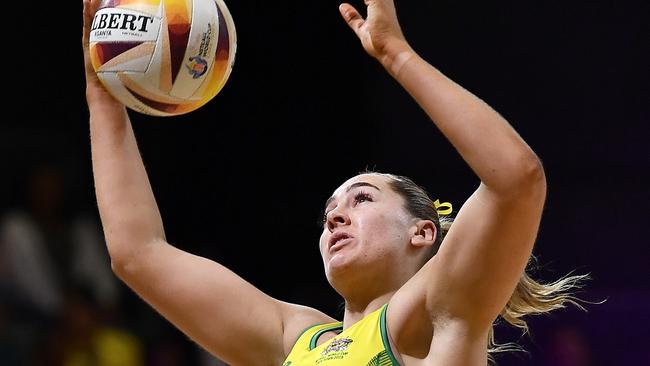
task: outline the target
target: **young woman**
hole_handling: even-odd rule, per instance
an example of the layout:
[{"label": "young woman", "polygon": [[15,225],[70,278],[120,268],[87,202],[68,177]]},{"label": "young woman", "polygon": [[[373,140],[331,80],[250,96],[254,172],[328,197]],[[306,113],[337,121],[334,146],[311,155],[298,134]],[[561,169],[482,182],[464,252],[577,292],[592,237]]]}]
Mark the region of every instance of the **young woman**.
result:
[{"label": "young woman", "polygon": [[317,310],[271,298],[217,262],[179,250],[166,241],[162,220],[141,158],[126,109],[106,92],[94,73],[88,58],[89,29],[98,1],[84,0],[84,48],[94,176],[98,205],[114,273],[186,335],[219,358],[232,365],[463,365],[485,365],[492,347],[491,338],[493,321],[500,315],[516,326],[526,327],[521,315],[550,311],[573,299],[566,292],[577,278],[566,278],[550,285],[541,285],[524,274],[537,234],[546,194],[546,183],[541,161],[510,125],[497,112],[419,57],[402,35],[392,0],[366,0],[367,18],[347,3],[339,6],[342,17],[359,38],[365,51],[377,60],[418,103],[482,182],[459,210],[452,226],[447,211],[431,200],[423,189],[405,177],[369,172],[350,178],[334,191],[325,208],[320,248],[327,278],[336,291],[345,299],[345,311],[341,322]]}]

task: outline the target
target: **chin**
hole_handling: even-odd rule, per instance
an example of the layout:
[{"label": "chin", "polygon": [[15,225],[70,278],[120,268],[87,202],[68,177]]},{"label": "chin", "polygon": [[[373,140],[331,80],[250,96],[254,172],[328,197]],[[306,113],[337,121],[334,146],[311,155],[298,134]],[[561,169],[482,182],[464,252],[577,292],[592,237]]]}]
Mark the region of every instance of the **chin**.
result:
[{"label": "chin", "polygon": [[331,258],[329,259],[325,266],[326,270],[326,276],[329,282],[335,287],[337,287],[333,285],[338,282],[341,282],[350,277],[350,272],[354,270],[354,262],[350,260],[349,256],[342,254],[336,254]]},{"label": "chin", "polygon": [[328,271],[332,273],[343,271],[347,269],[352,266],[353,262],[350,253],[341,251],[339,251],[331,256],[328,260],[327,265]]}]

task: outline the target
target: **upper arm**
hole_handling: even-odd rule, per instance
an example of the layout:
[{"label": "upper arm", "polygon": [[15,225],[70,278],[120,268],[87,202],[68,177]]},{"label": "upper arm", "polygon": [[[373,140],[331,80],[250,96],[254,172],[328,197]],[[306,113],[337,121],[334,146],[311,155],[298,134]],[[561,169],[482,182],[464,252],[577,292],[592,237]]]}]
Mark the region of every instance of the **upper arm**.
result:
[{"label": "upper arm", "polygon": [[267,295],[223,266],[213,261],[180,250],[164,242],[151,243],[134,259],[114,267],[116,273],[141,297],[181,331],[204,348],[229,364],[281,364],[285,355],[285,325],[291,321],[294,308]]},{"label": "upper arm", "polygon": [[542,178],[538,177],[512,194],[496,193],[482,183],[459,211],[439,251],[423,268],[419,274],[428,284],[424,287],[428,309],[438,312],[442,311],[452,317],[465,319],[480,327],[490,326],[510,298],[528,262],[537,236],[546,193],[546,184],[541,171]]}]

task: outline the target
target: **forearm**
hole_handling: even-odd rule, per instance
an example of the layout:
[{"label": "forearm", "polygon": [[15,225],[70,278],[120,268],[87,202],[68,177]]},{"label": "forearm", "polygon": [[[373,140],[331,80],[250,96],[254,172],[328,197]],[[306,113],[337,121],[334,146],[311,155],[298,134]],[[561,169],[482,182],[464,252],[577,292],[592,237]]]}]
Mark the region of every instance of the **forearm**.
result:
[{"label": "forearm", "polygon": [[504,118],[480,99],[448,78],[404,45],[394,58],[381,60],[392,75],[419,104],[484,184],[492,190],[512,194],[514,188],[521,188],[525,183],[538,181],[542,176],[540,163],[536,155]]},{"label": "forearm", "polygon": [[89,105],[92,159],[96,195],[100,215],[109,252],[113,261],[123,261],[129,259],[146,245],[164,239],[162,220],[154,197],[127,113],[124,107],[110,104]]}]

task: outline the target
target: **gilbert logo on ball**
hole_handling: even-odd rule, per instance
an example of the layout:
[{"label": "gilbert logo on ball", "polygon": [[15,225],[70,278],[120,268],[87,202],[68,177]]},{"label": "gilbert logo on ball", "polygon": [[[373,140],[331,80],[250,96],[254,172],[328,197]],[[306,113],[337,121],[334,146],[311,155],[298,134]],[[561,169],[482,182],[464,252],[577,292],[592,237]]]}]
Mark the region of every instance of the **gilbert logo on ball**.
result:
[{"label": "gilbert logo on ball", "polygon": [[90,54],[93,67],[103,84],[112,95],[128,107],[141,113],[158,116],[170,116],[182,114],[198,109],[216,96],[226,83],[233,67],[236,50],[236,33],[233,20],[223,0],[103,0],[92,22],[90,37]]}]

